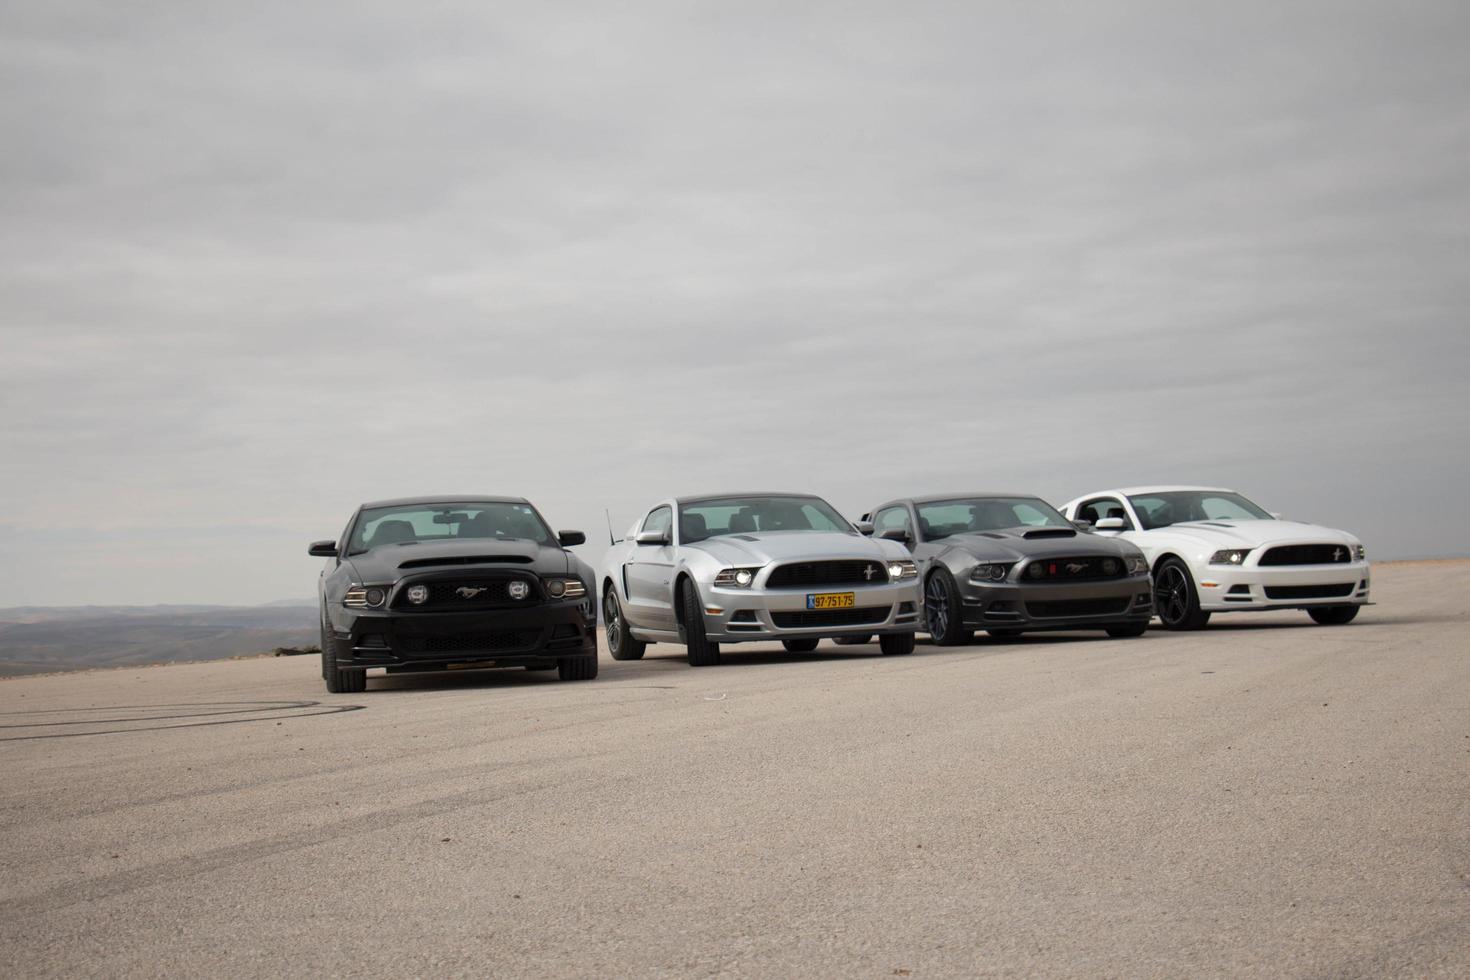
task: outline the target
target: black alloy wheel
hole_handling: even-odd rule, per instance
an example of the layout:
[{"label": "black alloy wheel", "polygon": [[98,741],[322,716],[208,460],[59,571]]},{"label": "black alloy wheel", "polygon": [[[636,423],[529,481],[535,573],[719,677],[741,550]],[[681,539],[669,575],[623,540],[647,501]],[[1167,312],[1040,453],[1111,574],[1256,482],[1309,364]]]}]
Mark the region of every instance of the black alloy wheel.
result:
[{"label": "black alloy wheel", "polygon": [[973,633],[964,629],[961,620],[961,605],[957,586],[947,569],[941,568],[932,574],[926,582],[924,600],[926,626],[935,644],[939,646],[953,646],[967,643],[973,638]]},{"label": "black alloy wheel", "polygon": [[618,601],[615,586],[608,585],[605,595],[603,609],[606,640],[611,657],[615,660],[640,660],[644,655],[647,644],[632,637]]},{"label": "black alloy wheel", "polygon": [[1170,558],[1160,564],[1154,576],[1154,607],[1162,625],[1168,630],[1177,631],[1197,630],[1205,626],[1211,614],[1200,609],[1198,595],[1187,567],[1178,558]]},{"label": "black alloy wheel", "polygon": [[696,667],[719,665],[720,661],[720,644],[708,640],[705,628],[704,611],[696,588],[690,579],[684,578],[680,585],[681,606],[683,615],[687,657],[690,665]]}]

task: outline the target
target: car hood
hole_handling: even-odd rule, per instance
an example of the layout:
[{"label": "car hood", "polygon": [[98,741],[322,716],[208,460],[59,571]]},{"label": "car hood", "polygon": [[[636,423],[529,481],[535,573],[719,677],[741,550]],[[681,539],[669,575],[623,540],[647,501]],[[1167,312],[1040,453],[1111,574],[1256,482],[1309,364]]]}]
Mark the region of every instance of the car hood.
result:
[{"label": "car hood", "polygon": [[689,549],[703,551],[718,561],[731,566],[752,565],[823,558],[844,558],[885,560],[907,556],[907,552],[895,542],[870,538],[853,533],[800,531],[796,532],[771,531],[724,535],[688,545]]},{"label": "car hood", "polygon": [[362,582],[391,583],[408,574],[459,569],[483,570],[496,567],[528,570],[541,574],[566,574],[571,568],[569,553],[559,547],[542,545],[529,539],[504,539],[486,538],[430,542],[412,542],[384,545],[347,558]]},{"label": "car hood", "polygon": [[953,535],[936,542],[960,549],[982,560],[1018,560],[1030,558],[1051,558],[1096,556],[1120,558],[1140,553],[1136,546],[1124,541],[1063,528],[1018,527],[1009,529]]},{"label": "car hood", "polygon": [[1277,543],[1325,543],[1351,545],[1359,543],[1357,538],[1345,532],[1316,525],[1282,520],[1220,520],[1180,523],[1139,533],[1184,539],[1212,547],[1254,548]]}]

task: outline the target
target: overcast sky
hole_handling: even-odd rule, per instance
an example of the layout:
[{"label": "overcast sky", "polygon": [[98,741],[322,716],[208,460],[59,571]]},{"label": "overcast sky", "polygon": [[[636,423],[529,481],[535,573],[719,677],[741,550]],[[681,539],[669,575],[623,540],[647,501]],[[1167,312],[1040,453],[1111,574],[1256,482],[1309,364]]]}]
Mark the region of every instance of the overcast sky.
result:
[{"label": "overcast sky", "polygon": [[1097,488],[1160,481],[1233,485],[1274,511],[1355,531],[1376,558],[1470,554],[1470,322],[1470,7],[1463,3],[567,4],[7,1],[0,24],[0,605],[259,601],[312,596],[320,562],[304,555],[308,540],[335,536],[359,501],[415,493],[509,493],[530,496],[555,526],[589,531],[586,560],[601,558],[606,506],[620,531],[657,496],[755,487],[818,491],[852,517],[890,495],[972,488],[1036,491],[1056,503]]}]

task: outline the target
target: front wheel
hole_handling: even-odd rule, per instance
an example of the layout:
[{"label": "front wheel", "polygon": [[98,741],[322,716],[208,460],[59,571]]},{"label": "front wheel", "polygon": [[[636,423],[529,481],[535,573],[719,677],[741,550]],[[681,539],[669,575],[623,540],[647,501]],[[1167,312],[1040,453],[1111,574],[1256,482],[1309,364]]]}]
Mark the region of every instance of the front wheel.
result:
[{"label": "front wheel", "polygon": [[819,641],[816,639],[790,639],[782,641],[784,647],[788,652],[797,653],[805,653],[813,651],[817,648]]},{"label": "front wheel", "polygon": [[1198,594],[1187,566],[1178,558],[1170,558],[1159,564],[1154,576],[1154,605],[1162,625],[1168,630],[1175,631],[1197,630],[1205,626],[1210,618],[1210,613],[1200,608]]},{"label": "front wheel", "polygon": [[1141,636],[1145,633],[1148,627],[1148,622],[1106,627],[1106,632],[1109,637],[1116,638],[1129,638]]},{"label": "front wheel", "polygon": [[560,681],[582,681],[596,679],[598,672],[598,659],[595,655],[559,659],[556,665]]},{"label": "front wheel", "polygon": [[609,584],[605,594],[603,610],[606,640],[611,657],[615,660],[640,660],[644,655],[647,644],[633,637],[621,609],[617,596],[615,587]]},{"label": "front wheel", "polygon": [[881,636],[879,641],[881,654],[885,656],[910,655],[914,650],[916,644],[915,633],[903,633],[899,634],[886,634]]},{"label": "front wheel", "polygon": [[1315,622],[1322,625],[1344,625],[1354,620],[1360,608],[1356,605],[1342,605],[1336,606],[1309,609],[1308,613]]},{"label": "front wheel", "polygon": [[967,643],[973,638],[973,632],[963,629],[961,603],[958,588],[947,569],[940,568],[929,577],[925,586],[924,609],[927,628],[935,644],[939,646],[952,646]]},{"label": "front wheel", "polygon": [[341,669],[337,666],[339,641],[333,632],[323,623],[321,630],[321,650],[323,678],[328,692],[336,694],[364,693],[366,685],[366,671]]},{"label": "front wheel", "polygon": [[690,665],[697,667],[718,665],[720,661],[719,645],[708,640],[705,627],[704,611],[692,579],[684,578],[680,585],[681,606],[683,613],[687,657]]}]

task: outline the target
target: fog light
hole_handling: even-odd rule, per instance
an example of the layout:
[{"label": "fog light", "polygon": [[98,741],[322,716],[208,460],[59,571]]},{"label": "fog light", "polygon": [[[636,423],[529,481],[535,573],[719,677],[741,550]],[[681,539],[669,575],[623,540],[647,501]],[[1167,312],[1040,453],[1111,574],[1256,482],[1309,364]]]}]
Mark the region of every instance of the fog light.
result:
[{"label": "fog light", "polygon": [[406,592],[406,596],[409,602],[416,605],[422,604],[428,600],[429,596],[429,588],[425,585],[413,585],[408,588]]},{"label": "fog light", "polygon": [[518,600],[524,600],[529,594],[529,586],[525,581],[517,580],[513,580],[508,585],[508,594],[511,599]]}]

